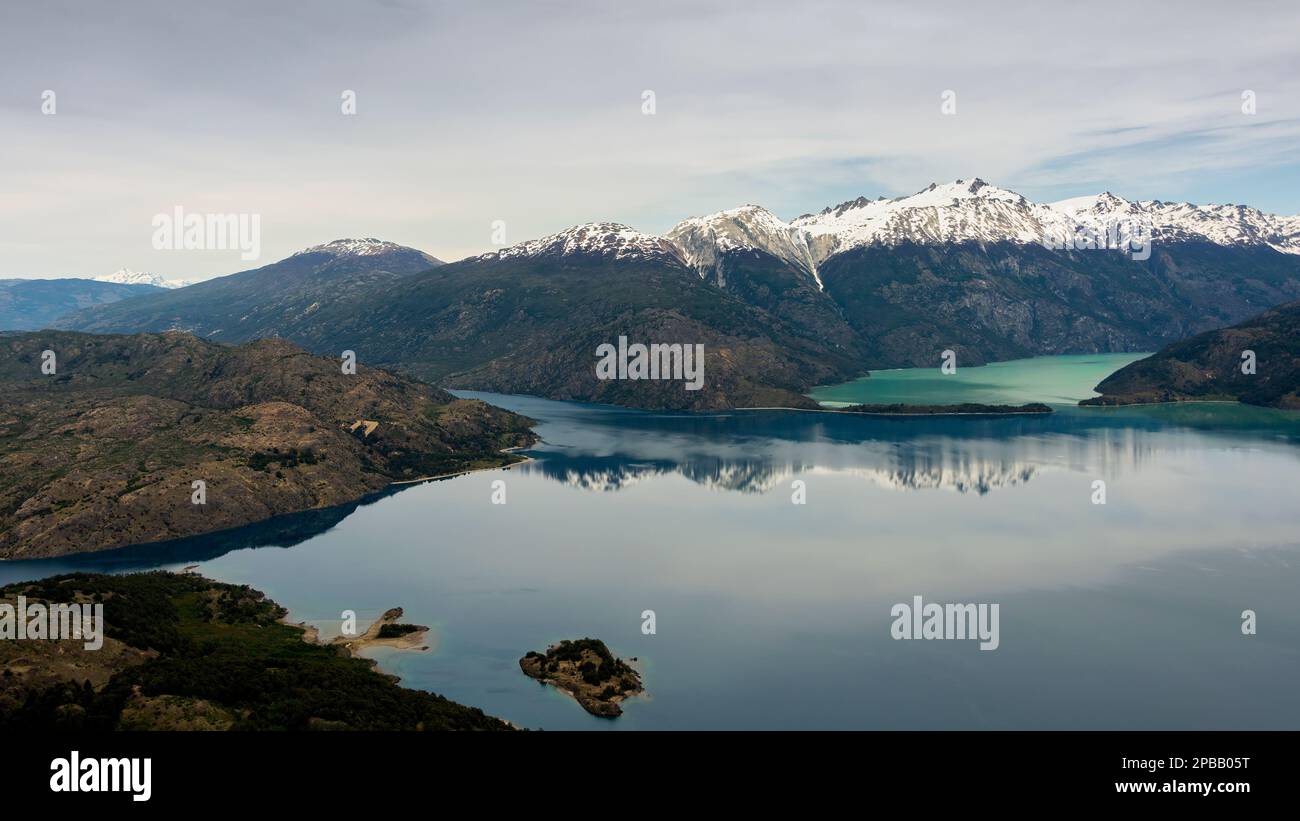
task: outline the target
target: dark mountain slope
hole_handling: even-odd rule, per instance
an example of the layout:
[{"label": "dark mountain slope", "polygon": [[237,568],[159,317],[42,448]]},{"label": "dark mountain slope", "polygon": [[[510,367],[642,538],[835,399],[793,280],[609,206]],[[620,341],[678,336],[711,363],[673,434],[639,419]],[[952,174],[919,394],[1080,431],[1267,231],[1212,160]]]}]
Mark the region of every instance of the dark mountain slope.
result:
[{"label": "dark mountain slope", "polygon": [[108,304],[156,293],[165,293],[165,289],[151,285],[135,285],[76,278],[56,279],[12,279],[0,280],[0,330],[33,330],[48,327],[57,319],[89,307]]},{"label": "dark mountain slope", "polygon": [[904,243],[893,247],[865,246],[829,257],[819,271],[828,292],[869,347],[868,367],[933,367],[946,347],[956,350],[959,363],[972,364],[1046,354],[1106,352],[1149,349],[1239,319],[1260,308],[1300,296],[1300,258],[1264,247],[1230,249],[1202,242],[1157,246],[1150,260],[1139,261],[1113,251],[1052,251],[1037,245],[971,242],[945,246]]},{"label": "dark mountain slope", "polygon": [[818,288],[810,274],[766,252],[751,248],[722,251],[717,255],[715,284],[749,304],[760,308],[787,323],[792,332],[819,341],[860,360],[866,348],[840,307],[829,294]]},{"label": "dark mountain slope", "polygon": [[130,304],[119,304],[83,311],[55,323],[55,327],[98,333],[132,333],[178,329],[215,341],[238,342],[284,334],[280,329],[308,317],[323,304],[351,300],[387,283],[441,264],[438,260],[420,251],[377,240],[340,240],[311,248],[269,265],[135,300]]},{"label": "dark mountain slope", "polygon": [[[705,281],[670,256],[651,254],[614,259],[603,253],[573,252],[532,256],[486,256],[453,263],[374,291],[353,301],[334,303],[280,329],[283,334],[317,351],[354,349],[368,361],[406,369],[418,376],[453,386],[662,408],[699,409],[754,404],[812,404],[799,393],[817,382],[853,376],[860,372],[856,351],[820,340],[817,329],[785,321]],[[680,381],[600,381],[595,377],[596,349],[602,343],[616,344],[621,334],[631,342],[705,345],[704,389],[689,392]]]},{"label": "dark mountain slope", "polygon": [[[1236,400],[1249,404],[1300,410],[1300,305],[1299,301],[1273,309],[1233,327],[1207,332],[1168,346],[1152,356],[1131,364],[1111,375],[1095,388],[1102,396],[1086,400],[1081,404],[1108,405],[1195,400]],[[1255,373],[1243,373],[1244,351],[1254,351]]]}]

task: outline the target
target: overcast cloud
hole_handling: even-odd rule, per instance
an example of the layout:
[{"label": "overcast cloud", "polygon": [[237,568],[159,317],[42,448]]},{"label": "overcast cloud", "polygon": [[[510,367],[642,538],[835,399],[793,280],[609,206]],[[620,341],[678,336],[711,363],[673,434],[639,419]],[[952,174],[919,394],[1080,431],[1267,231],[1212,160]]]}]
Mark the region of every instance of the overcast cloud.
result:
[{"label": "overcast cloud", "polygon": [[[491,222],[504,219],[511,243],[591,220],[614,220],[657,233],[686,217],[756,201],[787,219],[852,197],[908,194],[931,182],[975,176],[1044,200],[1108,190],[1130,197],[1246,203],[1283,214],[1300,211],[1300,3],[1094,3],[568,2],[173,2],[6,2],[0,20],[0,275],[98,275],[124,266],[174,277],[202,278],[268,263],[310,245],[341,237],[373,236],[411,245],[448,260],[491,249]],[[155,251],[150,219],[177,204],[192,212],[248,212],[262,215],[262,258],[241,263],[238,251]],[[940,114],[940,93],[957,92],[957,116]],[[357,116],[340,114],[340,94],[355,89]],[[41,114],[41,93],[57,93],[57,115]],[[1242,114],[1241,93],[1256,92],[1257,114]],[[641,114],[645,89],[656,92],[656,114]]]}]

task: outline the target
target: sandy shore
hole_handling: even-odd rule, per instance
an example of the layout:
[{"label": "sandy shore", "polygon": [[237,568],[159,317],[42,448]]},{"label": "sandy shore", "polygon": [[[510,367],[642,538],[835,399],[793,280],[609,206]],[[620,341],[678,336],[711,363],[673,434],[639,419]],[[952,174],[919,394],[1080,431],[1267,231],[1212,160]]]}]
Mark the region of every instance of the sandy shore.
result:
[{"label": "sandy shore", "polygon": [[[397,650],[421,652],[428,652],[430,649],[425,640],[429,631],[427,626],[416,625],[416,630],[396,637],[380,638],[378,634],[384,625],[398,623],[403,614],[403,608],[397,607],[388,610],[362,633],[356,636],[339,636],[329,641],[321,641],[319,629],[304,622],[295,623],[288,621],[288,615],[283,619],[284,623],[304,631],[302,637],[305,642],[324,646],[340,648],[355,658],[362,658],[361,651],[371,647],[389,647]],[[377,662],[371,659],[363,659],[377,667]],[[384,672],[396,681],[398,677],[390,673]]]}]

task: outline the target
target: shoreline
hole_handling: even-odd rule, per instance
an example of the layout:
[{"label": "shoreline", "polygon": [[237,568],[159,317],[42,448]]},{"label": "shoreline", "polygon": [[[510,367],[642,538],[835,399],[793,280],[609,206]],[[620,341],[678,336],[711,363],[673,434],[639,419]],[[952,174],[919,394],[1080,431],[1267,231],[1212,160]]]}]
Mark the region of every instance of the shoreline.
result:
[{"label": "shoreline", "polygon": [[[507,470],[516,466],[536,461],[535,457],[521,456],[518,460],[502,465],[479,467],[448,473],[403,480],[396,480],[389,483],[388,487],[401,486],[452,478],[492,470]],[[529,445],[502,449],[501,453],[511,453],[515,451],[522,450]]]},{"label": "shoreline", "polygon": [[[331,647],[346,650],[349,657],[365,661],[375,673],[386,677],[406,689],[430,692],[420,687],[407,687],[399,676],[382,665],[379,660],[362,655],[362,651],[372,646],[389,647],[399,651],[426,653],[432,651],[430,646],[422,641],[431,631],[430,627],[416,624],[417,630],[394,638],[378,638],[377,633],[384,623],[396,623],[403,613],[403,608],[397,607],[388,610],[373,622],[365,632],[355,637],[338,636],[329,641],[321,641],[319,628],[305,621],[295,622],[290,620],[291,612],[287,612],[280,622],[288,626],[302,631],[302,641],[324,647]],[[493,716],[514,729],[519,730],[521,726],[510,720]]]},{"label": "shoreline", "polygon": [[[832,408],[747,407],[730,409],[710,413],[723,413],[733,411],[786,411],[820,413],[831,413],[849,416],[862,417],[915,418],[968,416],[985,417],[1018,416],[1047,416],[1051,413],[1033,411],[985,412],[903,413],[855,412]],[[1062,407],[1071,407],[1069,404]]]},{"label": "shoreline", "polygon": [[[457,477],[485,471],[498,470],[508,470],[516,466],[536,461],[535,457],[519,456],[514,461],[503,464],[478,467],[436,475],[404,480],[395,480],[348,500],[321,507],[311,507],[278,512],[266,517],[216,529],[176,535],[160,540],[46,555],[34,556],[0,556],[0,562],[6,562],[74,560],[78,557],[103,556],[119,551],[136,550],[168,545],[188,540],[217,537],[221,534],[253,527],[282,518],[322,512],[351,505],[358,505],[409,485]],[[500,453],[511,453],[534,446],[535,442],[529,445],[502,449]],[[192,564],[183,570],[190,573],[200,565]]]},{"label": "shoreline", "polygon": [[1256,405],[1250,405],[1237,400],[1187,399],[1189,400],[1172,400],[1145,402],[1101,403],[1085,404],[1083,399],[1076,406],[1083,408],[1101,408],[1110,409],[1132,407],[1199,404],[1204,405],[1239,405],[1270,410],[1289,410],[1282,408],[1272,408],[1268,406]]},{"label": "shoreline", "polygon": [[400,677],[390,671],[384,669],[377,660],[363,656],[361,652],[371,647],[388,647],[401,651],[428,652],[432,649],[423,641],[431,630],[428,626],[414,625],[417,629],[396,637],[380,638],[378,634],[383,626],[398,623],[404,612],[401,607],[391,608],[375,619],[365,631],[355,636],[337,636],[327,642],[320,639],[320,628],[305,621],[294,622],[290,620],[291,613],[286,609],[286,614],[280,619],[281,623],[302,631],[302,640],[306,643],[343,650],[351,657],[363,660],[378,672],[390,678],[395,682],[400,682]]}]

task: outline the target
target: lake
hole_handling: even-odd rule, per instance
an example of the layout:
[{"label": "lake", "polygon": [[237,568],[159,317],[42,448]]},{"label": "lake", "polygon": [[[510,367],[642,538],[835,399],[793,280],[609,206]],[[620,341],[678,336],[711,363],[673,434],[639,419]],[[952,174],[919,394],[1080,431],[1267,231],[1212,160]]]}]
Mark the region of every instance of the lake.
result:
[{"label": "lake", "polygon": [[[1225,404],[1108,408],[1073,407],[1104,375],[1140,355],[1024,359],[940,376],[937,370],[890,371],[812,394],[826,402],[1050,402],[1058,412],[1045,416],[897,419],[795,411],[740,411],[693,415],[643,412],[523,397],[471,394],[535,418],[541,439],[527,464],[413,486],[337,510],[298,515],[214,536],[63,559],[0,563],[0,582],[75,570],[127,570],[197,564],[204,575],[257,587],[330,636],[338,633],[342,610],[354,610],[362,623],[400,605],[407,621],[430,625],[430,653],[373,652],[407,686],[429,689],[524,726],[552,729],[966,728],[977,729],[1300,729],[1300,414]],[[522,675],[516,660],[562,638],[599,637],[620,657],[636,657],[647,691],[613,721],[589,716],[570,699]],[[998,604],[998,649],[982,652],[977,641],[893,639],[891,608],[918,595],[927,602]],[[1242,633],[1244,610],[1256,612],[1257,635]],[[496,480],[505,481],[506,504],[491,503]],[[644,610],[655,613],[655,634],[642,633]],[[1097,480],[1105,483],[1105,504],[1093,504]]]}]

